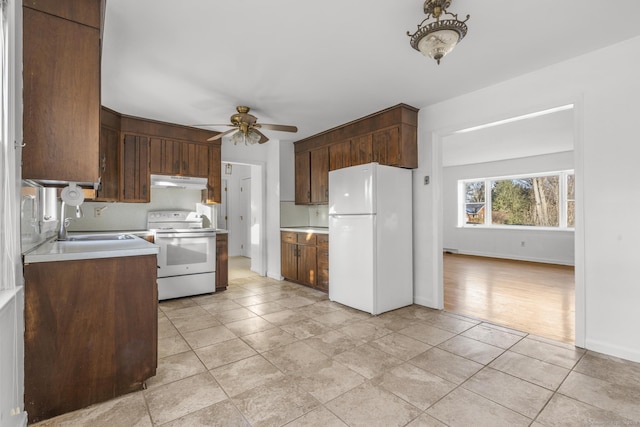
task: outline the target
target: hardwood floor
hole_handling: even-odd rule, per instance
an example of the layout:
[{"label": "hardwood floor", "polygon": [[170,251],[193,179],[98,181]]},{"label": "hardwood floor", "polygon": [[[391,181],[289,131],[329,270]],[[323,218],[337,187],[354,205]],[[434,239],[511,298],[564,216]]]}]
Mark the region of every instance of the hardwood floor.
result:
[{"label": "hardwood floor", "polygon": [[574,267],[453,254],[444,254],[444,302],[446,311],[466,315],[548,338],[569,343],[574,343],[575,312]]}]

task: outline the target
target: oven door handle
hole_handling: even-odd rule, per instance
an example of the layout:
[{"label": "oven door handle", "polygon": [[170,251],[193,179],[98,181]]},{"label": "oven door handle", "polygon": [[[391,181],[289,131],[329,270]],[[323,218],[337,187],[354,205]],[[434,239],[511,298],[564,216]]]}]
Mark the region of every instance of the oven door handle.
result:
[{"label": "oven door handle", "polygon": [[193,238],[212,237],[216,236],[215,232],[200,232],[202,233],[197,232],[193,233],[189,232],[178,232],[176,233],[156,233],[156,239],[167,238]]}]

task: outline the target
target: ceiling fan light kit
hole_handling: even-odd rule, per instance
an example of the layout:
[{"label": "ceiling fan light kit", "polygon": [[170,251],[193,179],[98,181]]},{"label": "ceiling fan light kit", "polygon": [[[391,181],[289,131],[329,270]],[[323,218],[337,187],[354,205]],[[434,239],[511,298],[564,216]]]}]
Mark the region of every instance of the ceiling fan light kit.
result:
[{"label": "ceiling fan light kit", "polygon": [[230,117],[230,124],[216,125],[211,124],[205,125],[196,125],[199,126],[232,126],[234,128],[209,138],[207,141],[211,141],[219,139],[230,134],[230,139],[234,144],[243,143],[247,145],[261,144],[270,140],[261,132],[257,129],[264,129],[289,132],[297,132],[297,127],[288,125],[266,124],[257,123],[257,118],[253,115],[249,113],[250,108],[246,106],[236,106],[237,112]]},{"label": "ceiling fan light kit", "polygon": [[[407,30],[407,36],[411,37],[410,42],[411,47],[419,51],[424,55],[436,60],[439,65],[443,57],[453,50],[456,45],[464,38],[467,32],[466,21],[471,17],[467,15],[464,21],[458,20],[458,15],[448,12],[447,9],[453,0],[425,0],[424,7],[424,12],[427,16],[418,26],[416,32],[412,34]],[[452,17],[447,19],[440,19],[444,14]],[[428,20],[433,18],[436,20],[425,25]]]}]

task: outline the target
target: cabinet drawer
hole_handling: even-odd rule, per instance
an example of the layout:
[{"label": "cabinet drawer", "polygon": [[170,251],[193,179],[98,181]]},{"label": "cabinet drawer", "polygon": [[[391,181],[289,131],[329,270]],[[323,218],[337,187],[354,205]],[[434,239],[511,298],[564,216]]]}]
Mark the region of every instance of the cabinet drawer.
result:
[{"label": "cabinet drawer", "polygon": [[283,231],[281,233],[281,241],[287,243],[297,243],[297,233],[293,232]]},{"label": "cabinet drawer", "polygon": [[300,244],[316,245],[316,235],[312,233],[296,233],[297,235],[297,243]]}]

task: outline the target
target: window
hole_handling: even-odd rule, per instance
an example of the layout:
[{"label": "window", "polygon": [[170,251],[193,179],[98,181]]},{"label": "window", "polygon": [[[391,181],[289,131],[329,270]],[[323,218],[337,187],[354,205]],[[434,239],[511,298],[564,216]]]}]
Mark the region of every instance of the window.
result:
[{"label": "window", "polygon": [[565,229],[575,227],[575,180],[573,170],[565,171],[525,176],[514,176],[472,179],[459,181],[460,205],[460,226],[537,227]]}]

